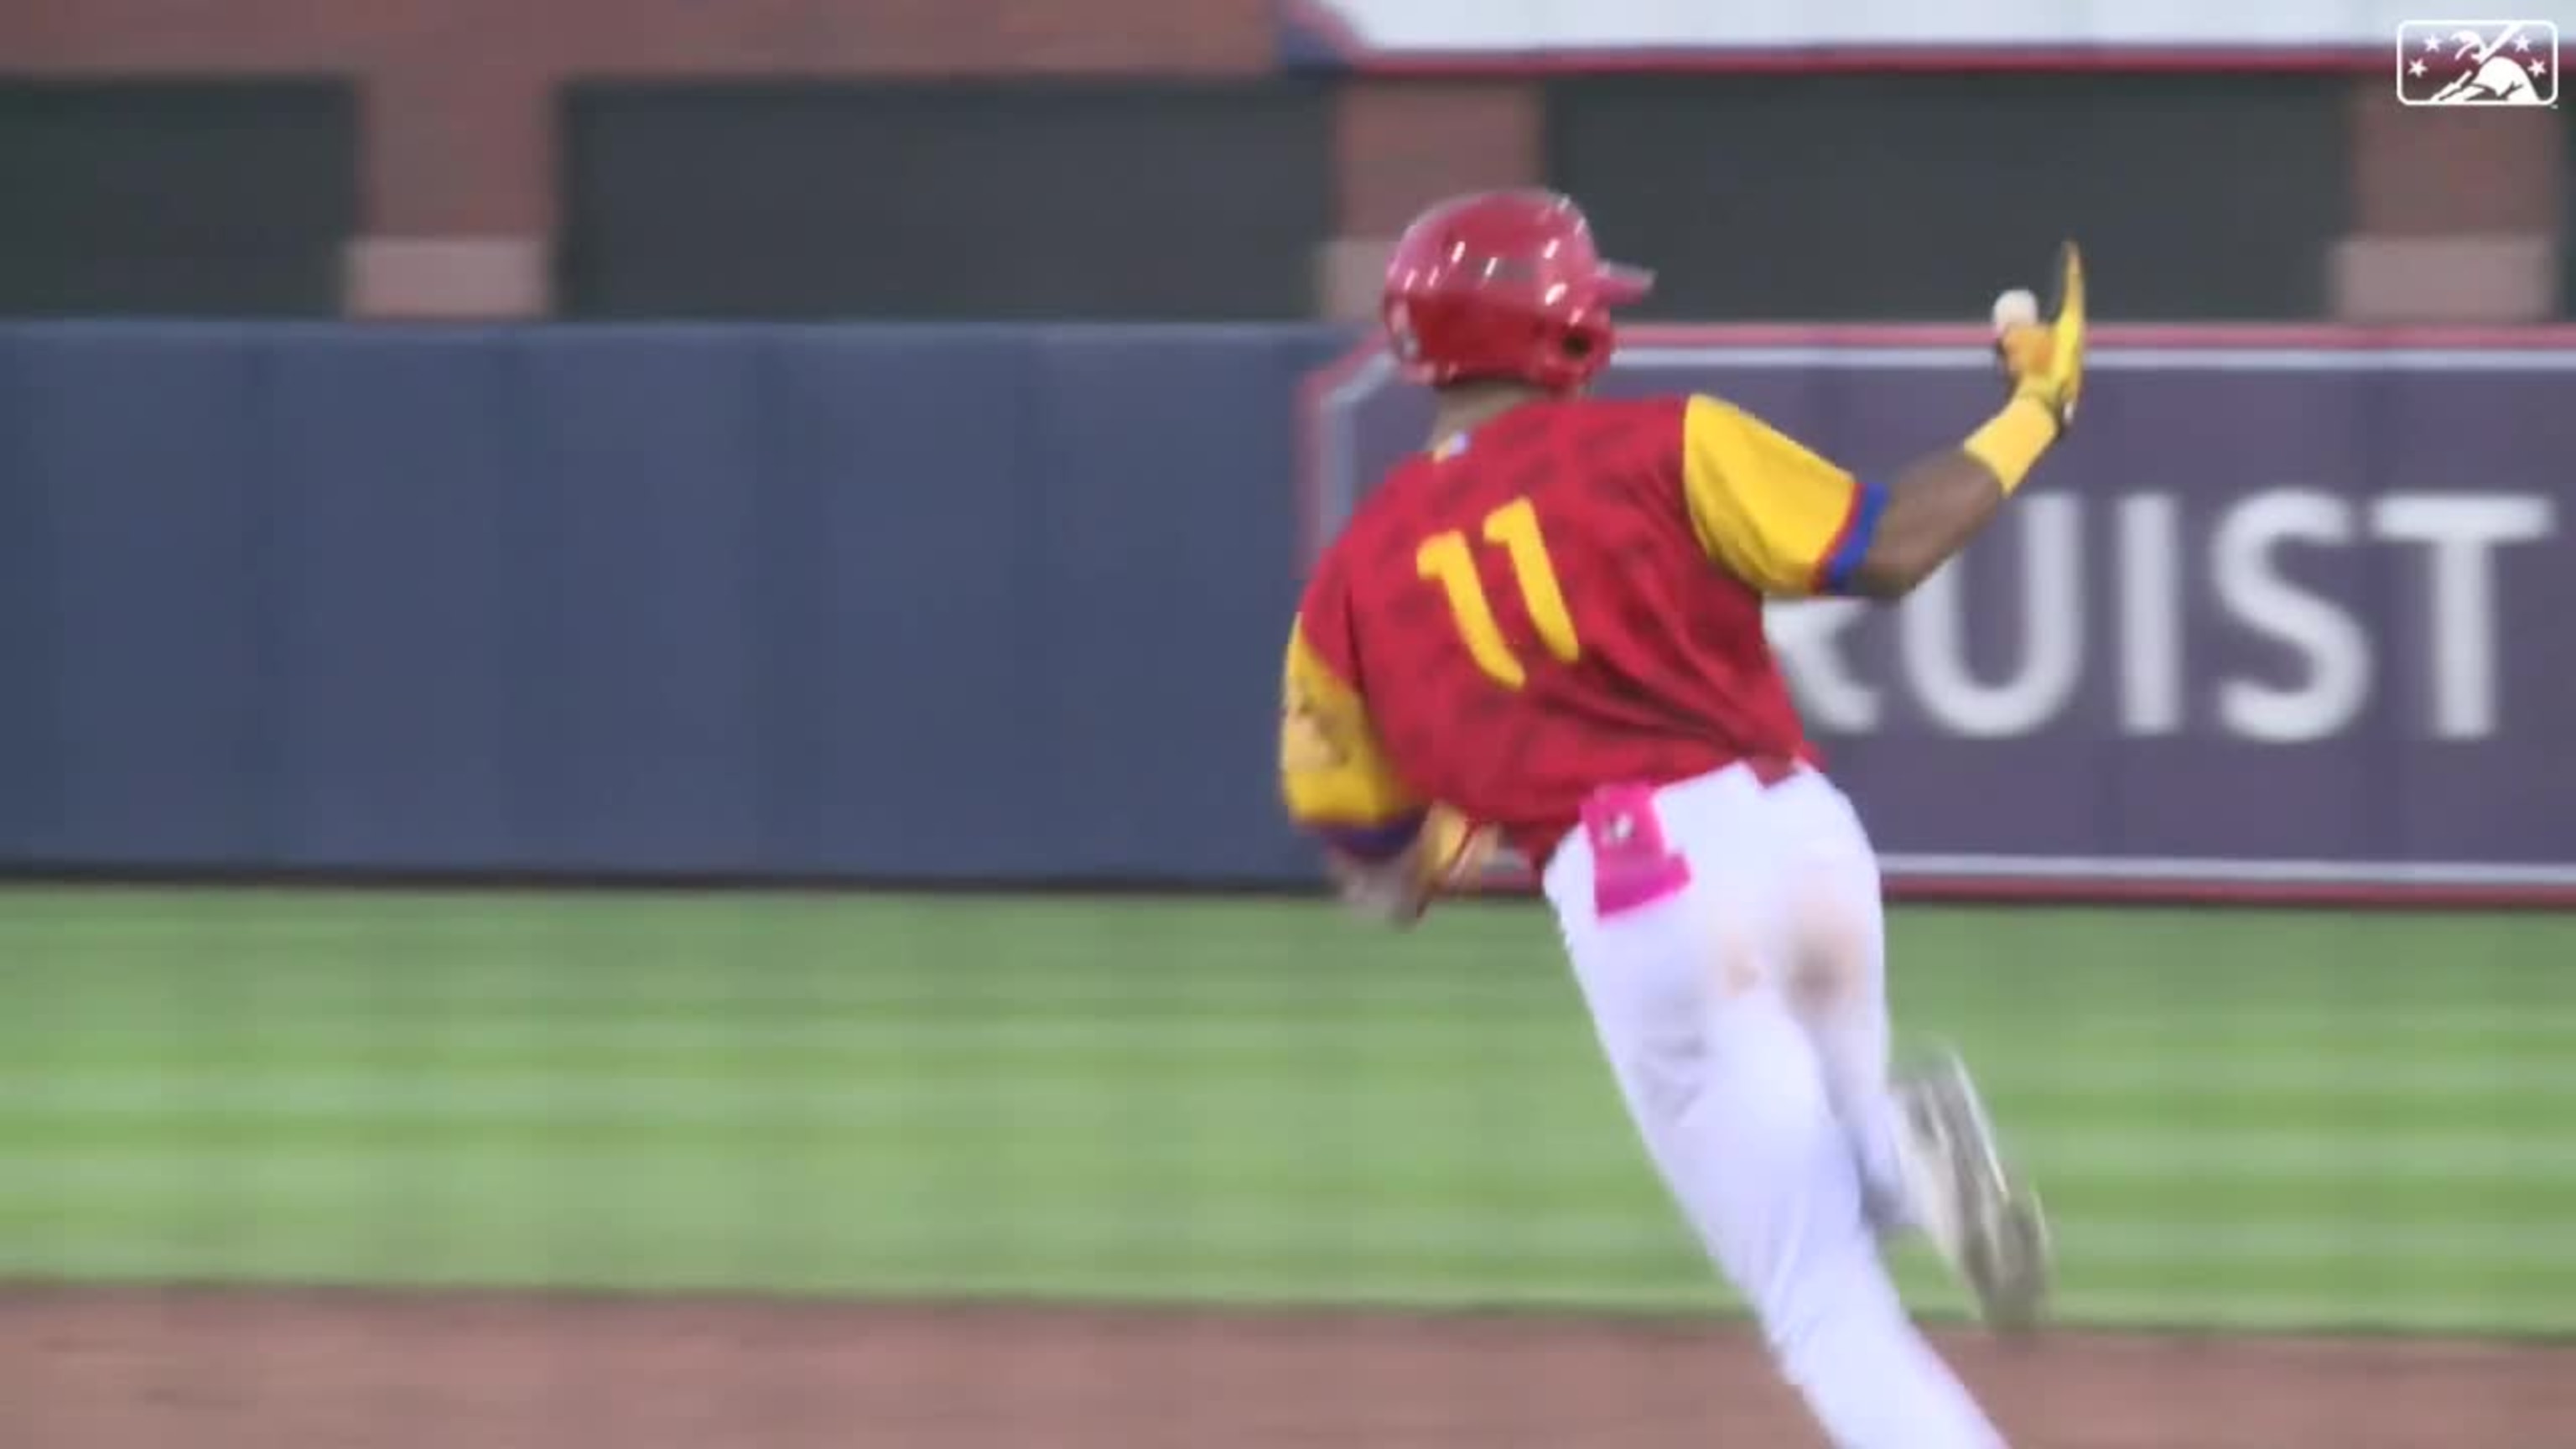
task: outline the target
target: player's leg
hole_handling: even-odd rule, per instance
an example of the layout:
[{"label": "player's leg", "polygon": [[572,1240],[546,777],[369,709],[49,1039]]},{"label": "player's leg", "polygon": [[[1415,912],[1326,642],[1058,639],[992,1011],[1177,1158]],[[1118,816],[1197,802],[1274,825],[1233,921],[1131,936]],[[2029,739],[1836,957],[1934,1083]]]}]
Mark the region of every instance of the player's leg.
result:
[{"label": "player's leg", "polygon": [[1792,1008],[1755,784],[1749,778],[1682,786],[1666,840],[1652,800],[1634,797],[1626,822],[1596,821],[1595,845],[1568,846],[1547,879],[1605,1053],[1649,1153],[1700,1240],[1755,1313],[1786,1376],[1843,1449],[1993,1449],[2003,1441],[1907,1319],[1862,1208],[1859,1170],[1828,1099],[1816,1047]]},{"label": "player's leg", "polygon": [[1782,907],[1790,940],[1790,998],[1818,1053],[1830,1102],[1861,1170],[1865,1207],[1884,1231],[1915,1226],[1903,1160],[1907,1118],[1890,1077],[1891,1030],[1885,979],[1885,935],[1878,867],[1856,815],[1840,794],[1815,776],[1778,785],[1774,803],[1793,824],[1794,853],[1782,861]]},{"label": "player's leg", "polygon": [[1866,833],[1849,801],[1822,775],[1807,775],[1780,785],[1771,797],[1783,821],[1785,889],[1794,964],[1792,998],[1819,1052],[1829,1095],[1861,1169],[1867,1208],[1880,1229],[1920,1228],[1975,1293],[1984,1317],[1999,1324],[2024,1324],[2037,1317],[2048,1285],[2048,1239],[2036,1194],[2005,1172],[1987,1116],[1964,1063],[1946,1051],[1892,1075],[1881,881]]}]

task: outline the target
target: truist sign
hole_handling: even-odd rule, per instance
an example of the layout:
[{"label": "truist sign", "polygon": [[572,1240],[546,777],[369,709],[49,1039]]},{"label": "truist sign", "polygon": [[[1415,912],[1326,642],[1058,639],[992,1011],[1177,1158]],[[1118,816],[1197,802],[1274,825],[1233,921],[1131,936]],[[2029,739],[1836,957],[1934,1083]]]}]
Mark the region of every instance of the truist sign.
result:
[{"label": "truist sign", "polygon": [[[2565,547],[2576,513],[2576,339],[2386,338],[2361,346],[2355,333],[2160,330],[2112,336],[2100,352],[2080,429],[1965,558],[1895,610],[1842,601],[1778,607],[1771,630],[1834,771],[1863,803],[1900,884],[1980,889],[2356,896],[2405,891],[2457,897],[2576,897],[2576,576]],[[1632,336],[1614,390],[1709,390],[1737,400],[1869,477],[1962,433],[1993,407],[1993,384],[1974,338],[1917,332],[1647,331]],[[1421,399],[1360,353],[1308,388],[1310,519],[1321,537],[1425,426]]]}]

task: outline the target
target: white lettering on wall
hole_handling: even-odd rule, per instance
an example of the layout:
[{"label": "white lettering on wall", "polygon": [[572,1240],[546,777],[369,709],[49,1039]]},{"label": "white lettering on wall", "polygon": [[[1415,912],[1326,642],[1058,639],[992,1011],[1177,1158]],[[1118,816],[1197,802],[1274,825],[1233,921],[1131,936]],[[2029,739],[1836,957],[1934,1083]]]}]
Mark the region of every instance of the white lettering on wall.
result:
[{"label": "white lettering on wall", "polygon": [[1952,732],[1973,737],[2007,737],[2029,733],[2057,715],[2076,691],[2082,676],[2084,607],[2078,572],[2081,555],[2081,517],[2074,500],[2061,495],[2030,499],[2022,506],[2020,596],[2013,610],[2020,632],[2017,670],[1994,683],[1974,678],[1967,661],[1967,623],[1957,568],[1944,567],[1923,583],[1899,614],[1901,656],[1919,700]]},{"label": "white lettering on wall", "polygon": [[[1774,610],[1770,632],[1808,722],[1824,733],[1865,734],[1909,716],[1942,733],[1981,739],[2026,735],[2060,721],[2094,679],[2124,736],[2155,736],[2200,729],[2267,743],[2313,742],[2356,727],[2385,688],[2422,700],[2401,726],[2446,741],[2491,737],[2511,710],[2500,660],[2512,549],[2553,539],[2560,525],[2552,498],[2527,493],[2405,492],[2360,501],[2317,489],[2287,487],[2253,493],[2214,511],[2192,512],[2171,492],[2139,492],[2108,500],[2054,494],[2020,501],[1999,534],[1929,580],[1881,628],[1894,657],[1879,668],[1858,663],[1876,655],[1852,647],[1875,606],[1836,600]],[[2318,564],[2372,548],[2400,552],[2386,562],[2426,582],[2373,596],[2378,609],[2407,611],[2402,630],[2320,584]],[[2196,661],[2230,658],[2229,636],[2259,640],[2261,662],[2234,669]],[[1971,669],[1970,654],[2012,663],[1992,678]],[[1974,609],[1962,570],[1978,571]],[[2088,632],[2087,617],[2104,617],[2107,628]]]},{"label": "white lettering on wall", "polygon": [[2216,698],[2220,720],[2231,734],[2271,742],[2314,740],[2339,732],[2359,716],[2372,682],[2371,643],[2356,620],[2333,602],[2295,584],[2280,574],[2278,554],[2288,544],[2337,545],[2349,542],[2354,532],[2350,504],[2322,491],[2288,490],[2260,495],[2229,510],[2220,523],[2212,547],[2212,585],[2223,607],[2246,629],[2267,636],[2300,657],[2302,679],[2289,686],[2239,677],[2220,684]]},{"label": "white lettering on wall", "polygon": [[2379,499],[2371,511],[2373,531],[2382,540],[2423,545],[2429,553],[2429,614],[2431,733],[2442,739],[2480,738],[2494,733],[2497,713],[2496,651],[2499,632],[2493,553],[2505,544],[2540,542],[2555,530],[2554,510],[2551,499],[2535,496],[2398,494]]},{"label": "white lettering on wall", "polygon": [[2175,498],[2166,494],[2142,494],[2121,500],[2118,539],[2120,702],[2120,728],[2129,735],[2161,735],[2176,732],[2184,723],[2183,622],[2179,513]]},{"label": "white lettering on wall", "polygon": [[1833,733],[1854,734],[1875,730],[1881,721],[1880,691],[1861,679],[1841,649],[1840,640],[1875,607],[1854,600],[1826,600],[1770,611],[1766,619],[1768,633],[1792,691],[1811,727]]}]

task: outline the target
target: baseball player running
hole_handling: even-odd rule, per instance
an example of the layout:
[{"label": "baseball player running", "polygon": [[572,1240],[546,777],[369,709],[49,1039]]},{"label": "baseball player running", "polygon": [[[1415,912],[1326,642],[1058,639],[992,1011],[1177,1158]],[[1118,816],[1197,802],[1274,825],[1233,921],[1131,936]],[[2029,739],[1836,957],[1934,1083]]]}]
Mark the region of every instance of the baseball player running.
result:
[{"label": "baseball player running", "polygon": [[1763,631],[1765,600],[1829,594],[1898,599],[1961,549],[2020,486],[2073,417],[2082,379],[2086,316],[2079,256],[2065,247],[2052,316],[2022,293],[1997,302],[1997,352],[2011,388],[1999,412],[1883,483],[1862,481],[1735,406],[1709,395],[1608,401],[1583,395],[1614,352],[1611,309],[1646,296],[1651,277],[1601,260],[1583,214],[1564,196],[1528,191],[1471,195],[1431,208],[1399,240],[1384,286],[1382,322],[1409,376],[1436,389],[1436,424],[1427,448],[1397,465],[1322,558],[1302,599],[1286,657],[1280,767],[1288,810],[1322,842],[1346,904],[1405,926],[1507,840],[1536,864],[1615,1079],[1653,1163],[1709,1253],[1750,1305],[1784,1374],[1842,1449],[1987,1449],[2003,1439],[1908,1319],[1880,1254],[1881,1239],[1907,1229],[1925,1233],[1998,1325],[2033,1321],[2048,1282],[2048,1243],[2036,1199],[2007,1171],[1968,1074],[1954,1058],[1891,1076],[1879,873],[1861,819],[1817,764]]}]

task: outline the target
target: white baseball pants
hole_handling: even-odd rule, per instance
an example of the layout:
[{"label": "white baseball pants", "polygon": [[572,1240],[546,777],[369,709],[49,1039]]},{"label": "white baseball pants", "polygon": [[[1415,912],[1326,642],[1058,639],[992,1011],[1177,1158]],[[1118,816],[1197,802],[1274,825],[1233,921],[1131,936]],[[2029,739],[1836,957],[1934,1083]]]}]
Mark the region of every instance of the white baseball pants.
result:
[{"label": "white baseball pants", "polygon": [[1658,789],[1612,788],[1597,795],[1543,877],[1607,1059],[1649,1155],[1707,1251],[1751,1307],[1777,1361],[1839,1449],[2001,1449],[2003,1439],[1908,1319],[1880,1252],[1879,1227],[1901,1215],[1902,1189],[1895,1162],[1896,1107],[1887,1090],[1888,1038],[1879,875],[1866,833],[1849,801],[1823,774],[1734,767]]}]

